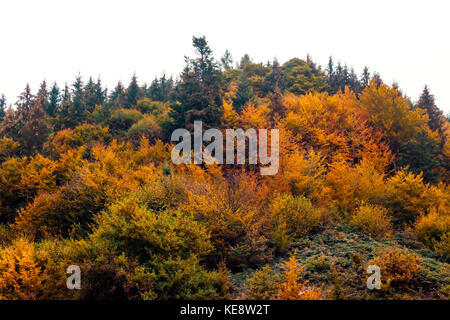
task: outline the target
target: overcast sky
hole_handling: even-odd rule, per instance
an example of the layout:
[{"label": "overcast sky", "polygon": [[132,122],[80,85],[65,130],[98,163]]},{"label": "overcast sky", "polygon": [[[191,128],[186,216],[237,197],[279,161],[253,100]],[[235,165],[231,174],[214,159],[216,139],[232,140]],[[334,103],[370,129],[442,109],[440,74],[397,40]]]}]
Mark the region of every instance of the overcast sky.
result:
[{"label": "overcast sky", "polygon": [[0,93],[6,94],[9,102],[14,102],[28,81],[35,92],[42,79],[62,85],[67,81],[71,83],[78,72],[86,79],[91,75],[97,79],[98,75],[110,89],[121,79],[127,85],[133,73],[137,74],[140,83],[149,82],[156,76],[164,73],[178,75],[184,64],[184,55],[194,55],[191,45],[192,35],[205,35],[218,59],[228,48],[236,61],[246,52],[257,62],[271,60],[275,57],[282,63],[293,57],[306,58],[308,52],[318,64],[325,66],[330,55],[354,68],[359,75],[366,64],[373,71],[378,71],[386,82],[397,81],[404,92],[416,102],[424,85],[428,83],[440,109],[450,112],[450,90],[448,82],[450,71],[450,34],[449,1],[404,1],[398,0],[356,1],[311,1],[284,1],[280,0],[238,1],[179,1],[161,0],[157,1],[33,0],[0,0]]}]

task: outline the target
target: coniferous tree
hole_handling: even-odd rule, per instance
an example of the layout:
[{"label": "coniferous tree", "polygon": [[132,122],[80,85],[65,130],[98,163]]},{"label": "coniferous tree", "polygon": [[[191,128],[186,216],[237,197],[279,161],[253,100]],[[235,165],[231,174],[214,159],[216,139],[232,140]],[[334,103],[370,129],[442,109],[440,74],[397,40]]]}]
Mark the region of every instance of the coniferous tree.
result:
[{"label": "coniferous tree", "polygon": [[349,75],[348,84],[349,88],[353,91],[357,93],[360,93],[362,89],[358,78],[355,72],[354,68],[351,68]]},{"label": "coniferous tree", "polygon": [[41,90],[36,98],[32,93],[29,84],[27,84],[24,91],[20,94],[16,103],[16,109],[14,112],[12,109],[8,111],[0,129],[0,134],[13,139],[20,144],[21,153],[25,155],[33,155],[41,151],[43,143],[45,142],[50,131],[50,128],[46,114],[42,106],[45,95],[44,85],[41,86]]},{"label": "coniferous tree", "polygon": [[166,77],[165,72],[159,80],[156,76],[155,78],[150,85],[150,86],[147,91],[146,95],[150,98],[155,101],[161,101],[165,102],[169,100],[172,92],[174,84],[173,79],[172,77],[168,78]]},{"label": "coniferous tree", "polygon": [[281,119],[285,114],[285,108],[283,104],[283,98],[281,90],[277,84],[272,95],[271,96],[271,102],[270,106],[269,106],[271,110],[270,115],[273,121],[274,120]]},{"label": "coniferous tree", "polygon": [[18,100],[16,103],[17,109],[17,113],[20,115],[25,116],[30,110],[34,102],[35,96],[31,93],[31,89],[28,83],[27,84],[24,91],[18,96]]},{"label": "coniferous tree", "polygon": [[136,105],[138,100],[142,97],[141,90],[138,85],[137,78],[135,74],[134,74],[130,83],[126,91],[126,102],[125,106],[128,108]]},{"label": "coniferous tree", "polygon": [[47,88],[47,84],[45,80],[44,79],[42,83],[41,83],[40,87],[36,96],[36,102],[47,114],[48,112],[49,103],[48,98],[49,94]]},{"label": "coniferous tree", "polygon": [[61,99],[60,108],[57,109],[57,119],[58,117],[57,125],[57,129],[63,129],[73,127],[73,122],[71,118],[72,110],[72,95],[69,87],[66,83],[62,93]]},{"label": "coniferous tree", "polygon": [[428,124],[431,130],[438,131],[441,135],[443,131],[443,112],[436,106],[434,96],[430,92],[428,86],[425,86],[417,104],[417,107],[426,110],[427,114],[428,114],[429,120]]},{"label": "coniferous tree", "polygon": [[47,138],[50,131],[50,127],[46,113],[41,105],[43,105],[42,98],[38,97],[28,113],[27,117],[25,119],[19,132],[20,136],[17,140],[19,142],[24,154],[33,155],[41,151],[43,145]]},{"label": "coniferous tree", "polygon": [[0,97],[0,122],[2,121],[6,114],[6,107],[7,103],[6,102],[6,98],[4,94],[3,93]]},{"label": "coniferous tree", "polygon": [[205,38],[193,36],[193,45],[197,54],[196,58],[185,57],[186,65],[181,75],[181,79],[176,88],[175,97],[178,103],[172,105],[172,110],[170,114],[173,120],[172,128],[190,128],[193,124],[194,120],[202,120],[206,126],[218,126],[221,122],[221,117],[223,112],[222,105],[222,80],[219,67],[215,61],[211,50]]},{"label": "coniferous tree", "polygon": [[243,74],[242,72],[240,81],[237,90],[236,95],[233,99],[233,105],[238,113],[242,110],[243,106],[248,102],[252,100],[253,96],[252,88],[250,86],[247,77],[244,72]]},{"label": "coniferous tree", "polygon": [[82,123],[86,116],[86,99],[85,95],[83,82],[81,77],[82,76],[78,75],[75,81],[72,85],[72,103],[71,107],[69,111],[70,115],[70,127],[74,127]]},{"label": "coniferous tree", "polygon": [[249,65],[253,63],[252,60],[248,54],[244,54],[241,59],[239,65],[238,63],[238,68],[243,70]]},{"label": "coniferous tree", "polygon": [[280,89],[284,89],[283,74],[280,65],[276,59],[274,59],[274,60],[270,66],[271,68],[271,72],[265,77],[264,82],[264,92],[265,94],[272,93],[274,92],[277,85]]},{"label": "coniferous tree", "polygon": [[375,72],[374,73],[371,80],[375,82],[376,86],[379,87],[383,82],[381,77],[379,73]]},{"label": "coniferous tree", "polygon": [[92,113],[94,109],[96,104],[97,104],[97,100],[95,84],[92,78],[91,76],[84,88],[85,101],[87,110]]},{"label": "coniferous tree", "polygon": [[125,89],[121,81],[120,80],[112,92],[109,98],[110,102],[112,105],[118,107],[116,106],[124,107],[125,105],[126,96],[125,93]]},{"label": "coniferous tree", "polygon": [[105,102],[107,94],[107,90],[102,88],[101,80],[102,79],[98,78],[96,83],[94,86],[95,105],[103,105]]},{"label": "coniferous tree", "polygon": [[365,66],[363,70],[363,72],[361,76],[361,84],[362,88],[364,88],[369,85],[370,79],[370,72],[367,66]]},{"label": "coniferous tree", "polygon": [[58,109],[59,109],[60,105],[61,98],[60,95],[60,91],[55,81],[50,89],[48,100],[48,104],[47,113],[50,117],[55,117]]},{"label": "coniferous tree", "polygon": [[438,173],[436,169],[443,165],[443,161],[440,155],[440,151],[439,146],[433,139],[429,138],[425,131],[420,131],[417,136],[415,141],[409,141],[402,145],[401,145],[398,157],[397,164],[400,166],[408,166],[410,171],[414,172],[416,174],[423,173],[423,177],[424,181],[433,183],[437,182],[438,177]]},{"label": "coniferous tree", "polygon": [[221,64],[224,70],[229,70],[233,68],[233,59],[231,54],[227,48],[224,54],[221,59]]},{"label": "coniferous tree", "polygon": [[325,70],[327,74],[329,79],[331,79],[335,72],[334,69],[334,63],[332,58],[330,55],[329,60],[327,66]]}]

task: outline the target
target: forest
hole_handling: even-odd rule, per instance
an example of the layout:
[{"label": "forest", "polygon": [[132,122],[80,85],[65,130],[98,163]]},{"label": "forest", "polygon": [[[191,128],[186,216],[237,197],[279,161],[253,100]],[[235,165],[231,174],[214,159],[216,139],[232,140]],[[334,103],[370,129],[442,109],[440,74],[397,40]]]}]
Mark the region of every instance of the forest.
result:
[{"label": "forest", "polygon": [[[331,58],[326,66],[317,65],[309,54],[305,59],[293,58],[281,64],[276,60],[260,63],[245,55],[235,62],[228,50],[218,59],[204,36],[192,38],[193,51],[185,59],[185,67],[175,78],[164,74],[145,84],[134,74],[130,82],[107,89],[100,79],[77,77],[64,85],[45,81],[34,91],[27,85],[16,99],[0,97],[0,300],[75,299],[99,300],[116,299],[149,300],[186,299],[312,300],[345,299],[450,299],[450,119],[436,105],[432,90],[425,86],[418,101],[411,101],[397,83],[386,84],[380,75],[367,67],[359,72]],[[171,133],[180,127],[193,131],[194,120],[202,120],[204,129],[279,129],[279,169],[276,175],[260,175],[260,164],[174,164],[171,160]],[[368,265],[378,265],[381,272],[381,289],[369,290],[366,285]],[[68,290],[66,269],[72,265],[80,266],[81,289]]]}]

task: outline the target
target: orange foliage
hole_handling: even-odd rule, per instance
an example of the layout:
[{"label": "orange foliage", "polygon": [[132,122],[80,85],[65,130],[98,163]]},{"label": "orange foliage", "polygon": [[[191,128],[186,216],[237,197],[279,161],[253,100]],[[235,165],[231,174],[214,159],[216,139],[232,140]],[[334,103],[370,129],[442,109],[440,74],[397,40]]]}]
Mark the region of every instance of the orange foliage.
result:
[{"label": "orange foliage", "polygon": [[283,272],[282,279],[278,286],[278,292],[277,299],[282,300],[320,300],[321,290],[312,288],[307,285],[308,281],[300,281],[301,277],[301,273],[306,266],[299,266],[295,257],[296,251],[290,257],[288,261],[284,263],[283,268]]}]

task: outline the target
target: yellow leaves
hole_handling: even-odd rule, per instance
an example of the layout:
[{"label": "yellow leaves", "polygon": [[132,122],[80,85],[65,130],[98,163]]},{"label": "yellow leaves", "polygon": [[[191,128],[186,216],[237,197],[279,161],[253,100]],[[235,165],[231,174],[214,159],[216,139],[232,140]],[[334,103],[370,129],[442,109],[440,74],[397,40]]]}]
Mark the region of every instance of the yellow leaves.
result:
[{"label": "yellow leaves", "polygon": [[0,140],[0,162],[4,161],[8,157],[12,156],[19,147],[19,143],[16,142],[12,139],[6,137],[1,139]]},{"label": "yellow leaves", "polygon": [[327,188],[324,188],[320,198],[322,202],[331,204],[339,210],[344,213],[352,212],[361,202],[377,203],[384,194],[385,190],[384,174],[380,172],[368,161],[362,161],[361,163],[353,167],[344,162],[333,163],[329,171],[326,176],[326,182]]},{"label": "yellow leaves", "polygon": [[211,178],[199,181],[192,180],[191,185],[187,188],[188,202],[181,208],[186,212],[193,214],[199,221],[204,221],[211,233],[217,254],[223,254],[229,250],[229,246],[240,242],[247,235],[252,232],[258,232],[267,222],[267,217],[262,209],[267,200],[267,189],[260,187],[253,177],[248,177],[243,174],[240,176],[230,177],[228,181],[223,178]]},{"label": "yellow leaves", "polygon": [[412,110],[408,102],[397,90],[382,83],[378,86],[373,80],[367,88],[360,94],[360,102],[361,108],[367,111],[370,115],[371,122],[383,129],[391,143],[394,147],[398,147],[403,143],[413,139],[418,131],[422,130],[429,131],[427,126],[428,118],[421,110]]},{"label": "yellow leaves", "polygon": [[380,132],[367,124],[368,114],[358,106],[358,102],[354,94],[350,90],[331,96],[326,93],[317,93],[300,96],[289,95],[284,98],[284,102],[289,112],[283,122],[287,129],[293,133],[295,139],[322,153],[328,161],[347,161],[351,162],[367,158],[373,159],[374,163],[384,167],[392,161],[387,147],[382,141],[383,137]]},{"label": "yellow leaves", "polygon": [[25,196],[32,197],[40,191],[48,191],[56,189],[56,183],[57,163],[39,154],[38,155],[30,159],[23,172],[21,180],[18,186],[21,193]]},{"label": "yellow leaves", "polygon": [[46,272],[41,269],[36,258],[34,245],[23,239],[19,239],[10,246],[0,250],[0,299],[38,299],[42,294],[43,284],[47,277]]},{"label": "yellow leaves", "polygon": [[398,172],[387,180],[386,194],[383,200],[386,207],[389,208],[396,222],[401,223],[408,223],[413,222],[419,216],[428,212],[433,207],[438,210],[448,210],[450,202],[449,193],[437,187],[425,185],[421,174],[415,175],[404,170]]},{"label": "yellow leaves", "polygon": [[272,228],[274,231],[273,237],[278,249],[282,250],[286,248],[294,238],[306,236],[309,232],[319,225],[320,219],[320,212],[315,208],[313,206],[309,200],[303,197],[295,197],[288,195],[276,197],[271,205],[271,210]]},{"label": "yellow leaves", "polygon": [[223,107],[224,111],[222,120],[224,128],[228,128],[232,129],[238,127],[238,117],[239,117],[238,113],[234,110],[231,101],[229,104],[227,101],[223,100]]},{"label": "yellow leaves", "polygon": [[268,125],[270,109],[264,105],[256,106],[252,103],[248,103],[242,112],[238,119],[239,119],[242,128],[245,129],[253,128],[254,129],[265,129],[269,127]]},{"label": "yellow leaves", "polygon": [[411,283],[415,281],[415,278],[423,268],[422,263],[422,259],[414,253],[407,250],[394,247],[389,247],[382,249],[378,255],[367,264],[372,265],[380,266],[381,274],[382,289],[389,289],[389,287],[403,286]]},{"label": "yellow leaves", "polygon": [[350,220],[350,224],[360,229],[365,232],[369,233],[372,237],[377,238],[390,237],[392,230],[391,221],[387,214],[387,210],[381,206],[371,205],[361,205],[357,210]]},{"label": "yellow leaves", "polygon": [[286,184],[288,191],[295,195],[303,195],[307,196],[312,194],[314,195],[318,193],[323,183],[323,176],[326,172],[324,160],[320,153],[311,150],[307,153],[295,153],[286,156],[282,161],[282,174],[277,181],[279,191]]},{"label": "yellow leaves", "polygon": [[450,234],[450,212],[447,212],[440,214],[438,212],[435,208],[432,208],[429,213],[421,216],[419,218],[415,225],[415,231],[419,239],[425,243],[429,248],[433,249],[436,245],[441,246],[440,241],[448,241],[448,237]]}]

